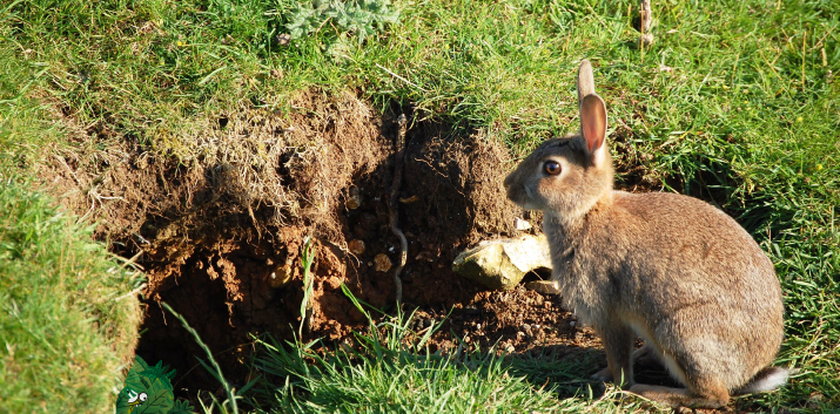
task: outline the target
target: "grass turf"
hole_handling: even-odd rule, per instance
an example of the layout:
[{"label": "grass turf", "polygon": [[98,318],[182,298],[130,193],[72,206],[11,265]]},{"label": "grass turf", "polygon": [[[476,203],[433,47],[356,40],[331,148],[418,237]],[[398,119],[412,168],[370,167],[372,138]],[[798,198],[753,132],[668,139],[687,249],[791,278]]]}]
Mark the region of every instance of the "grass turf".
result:
[{"label": "grass turf", "polygon": [[131,360],[138,335],[139,311],[136,295],[126,294],[139,282],[136,273],[127,271],[113,260],[102,245],[91,240],[90,230],[75,223],[73,219],[56,211],[45,197],[32,193],[17,182],[4,181],[0,189],[0,278],[0,411],[12,413],[31,412],[106,412],[113,409],[115,393],[120,387],[122,371]]}]

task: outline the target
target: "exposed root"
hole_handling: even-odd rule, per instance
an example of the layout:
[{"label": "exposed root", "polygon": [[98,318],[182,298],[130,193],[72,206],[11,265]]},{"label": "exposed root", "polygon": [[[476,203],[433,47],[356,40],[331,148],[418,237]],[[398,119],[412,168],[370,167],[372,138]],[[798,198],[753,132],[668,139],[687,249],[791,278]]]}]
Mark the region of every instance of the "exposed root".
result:
[{"label": "exposed root", "polygon": [[402,283],[400,275],[407,261],[407,253],[408,245],[406,237],[398,225],[398,209],[399,193],[402,183],[403,167],[405,155],[405,143],[406,125],[407,121],[404,114],[400,114],[397,120],[398,127],[397,132],[393,182],[392,182],[389,207],[389,223],[391,231],[400,239],[400,257],[399,262],[395,268],[393,277],[395,286],[396,303],[398,308],[402,300]]}]

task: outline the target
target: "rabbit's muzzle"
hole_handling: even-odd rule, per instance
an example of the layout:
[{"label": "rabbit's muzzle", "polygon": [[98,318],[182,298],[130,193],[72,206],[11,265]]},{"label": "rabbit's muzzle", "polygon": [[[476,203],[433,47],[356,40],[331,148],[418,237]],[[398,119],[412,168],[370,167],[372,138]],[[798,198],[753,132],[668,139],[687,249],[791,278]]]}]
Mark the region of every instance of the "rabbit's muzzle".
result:
[{"label": "rabbit's muzzle", "polygon": [[527,209],[534,209],[530,206],[532,203],[533,195],[528,186],[518,178],[519,169],[511,173],[505,178],[504,182],[507,198],[522,208]]}]

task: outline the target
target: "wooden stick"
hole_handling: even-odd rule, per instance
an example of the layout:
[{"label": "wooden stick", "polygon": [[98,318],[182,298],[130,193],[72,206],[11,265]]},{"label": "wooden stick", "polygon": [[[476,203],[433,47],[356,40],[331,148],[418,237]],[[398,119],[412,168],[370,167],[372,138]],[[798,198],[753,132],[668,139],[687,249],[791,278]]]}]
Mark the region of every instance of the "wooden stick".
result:
[{"label": "wooden stick", "polygon": [[652,14],[650,0],[641,0],[640,13],[640,30],[641,34],[640,39],[640,44],[642,48],[653,43],[654,39],[651,32]]}]

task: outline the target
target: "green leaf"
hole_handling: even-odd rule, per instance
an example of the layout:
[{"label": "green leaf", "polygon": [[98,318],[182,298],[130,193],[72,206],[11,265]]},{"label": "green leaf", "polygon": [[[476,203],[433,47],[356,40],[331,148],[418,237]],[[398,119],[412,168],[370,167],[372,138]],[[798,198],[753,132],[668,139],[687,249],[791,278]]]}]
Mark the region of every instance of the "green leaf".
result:
[{"label": "green leaf", "polygon": [[175,401],[173,408],[169,412],[169,414],[191,414],[195,412],[194,408],[191,405],[188,401],[181,399]]},{"label": "green leaf", "polygon": [[176,373],[159,361],[155,366],[150,366],[139,356],[135,358],[135,363],[129,371],[126,378],[124,387],[119,394],[116,406],[117,414],[146,414],[169,413],[175,404],[171,379]]}]

